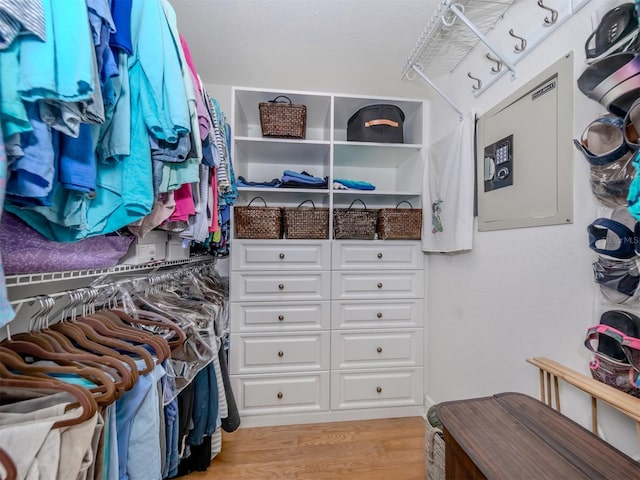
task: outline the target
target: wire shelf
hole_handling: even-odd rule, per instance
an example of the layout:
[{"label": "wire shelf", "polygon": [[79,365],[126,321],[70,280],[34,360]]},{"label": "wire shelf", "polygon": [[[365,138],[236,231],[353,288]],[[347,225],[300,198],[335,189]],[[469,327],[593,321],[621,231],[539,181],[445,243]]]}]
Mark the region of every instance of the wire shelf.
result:
[{"label": "wire shelf", "polygon": [[491,30],[505,13],[517,0],[442,0],[412,50],[405,64],[403,71],[403,78],[414,65],[419,66],[433,78],[452,72],[479,41],[478,36],[450,11],[449,6],[456,5],[477,29],[484,34]]},{"label": "wire shelf", "polygon": [[46,283],[79,279],[85,278],[98,277],[124,273],[154,270],[169,267],[205,261],[214,259],[214,257],[209,255],[202,255],[180,260],[152,262],[138,265],[119,265],[114,267],[101,269],[93,269],[66,271],[42,273],[9,275],[5,279],[5,283],[8,288],[21,286],[34,285]]}]

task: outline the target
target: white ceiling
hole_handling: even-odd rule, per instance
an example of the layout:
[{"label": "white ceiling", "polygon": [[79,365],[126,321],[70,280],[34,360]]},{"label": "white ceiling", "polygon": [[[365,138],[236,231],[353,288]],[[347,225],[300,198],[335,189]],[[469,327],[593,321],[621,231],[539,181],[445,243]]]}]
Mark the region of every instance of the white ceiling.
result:
[{"label": "white ceiling", "polygon": [[410,97],[430,97],[432,93],[429,87],[419,79],[411,81],[401,79],[402,67],[440,0],[170,0],[176,11],[180,31],[188,43],[201,78],[206,83],[242,86]]}]

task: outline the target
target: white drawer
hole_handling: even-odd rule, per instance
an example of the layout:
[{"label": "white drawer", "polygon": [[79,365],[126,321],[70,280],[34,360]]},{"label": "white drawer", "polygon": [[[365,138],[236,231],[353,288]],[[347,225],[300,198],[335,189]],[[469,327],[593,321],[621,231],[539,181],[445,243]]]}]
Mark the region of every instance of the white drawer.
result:
[{"label": "white drawer", "polygon": [[231,301],[263,301],[272,300],[276,301],[291,300],[328,300],[330,293],[330,271],[312,272],[284,272],[231,272],[231,281],[230,296]]},{"label": "white drawer", "polygon": [[329,331],[324,332],[308,333],[301,334],[279,333],[270,335],[262,334],[251,334],[231,335],[229,352],[230,356],[230,374],[278,372],[295,371],[307,371],[328,370],[330,362],[329,357]]},{"label": "white drawer", "polygon": [[283,241],[249,240],[235,240],[231,252],[231,270],[329,270],[331,250],[330,241],[312,240],[287,240]]},{"label": "white drawer", "polygon": [[332,249],[332,270],[345,269],[423,269],[424,261],[424,254],[421,249],[421,243],[412,241],[370,241],[366,242],[352,241],[334,241]]},{"label": "white drawer", "polygon": [[277,304],[265,302],[243,303],[232,303],[230,307],[230,323],[232,332],[282,331],[321,330],[329,328],[330,320],[330,304],[327,300],[323,302],[292,302]]},{"label": "white drawer", "polygon": [[423,371],[421,367],[408,369],[398,369],[344,372],[346,371],[332,372],[331,383],[331,409],[366,408],[421,405]]},{"label": "white drawer", "polygon": [[413,367],[422,365],[423,360],[422,341],[423,329],[404,329],[400,330],[336,331],[332,332],[332,369],[368,368],[389,367]]},{"label": "white drawer", "polygon": [[421,327],[423,323],[423,299],[414,300],[388,300],[377,302],[358,300],[332,302],[331,322],[334,329],[349,328],[372,328],[395,327]]},{"label": "white drawer", "polygon": [[332,299],[367,299],[408,298],[424,298],[424,272],[420,270],[393,271],[385,270],[376,272],[366,271],[352,271],[332,272]]},{"label": "white drawer", "polygon": [[249,376],[230,376],[232,388],[236,399],[240,415],[252,415],[320,411],[329,409],[329,398],[330,378],[328,372],[319,372],[315,373]]}]

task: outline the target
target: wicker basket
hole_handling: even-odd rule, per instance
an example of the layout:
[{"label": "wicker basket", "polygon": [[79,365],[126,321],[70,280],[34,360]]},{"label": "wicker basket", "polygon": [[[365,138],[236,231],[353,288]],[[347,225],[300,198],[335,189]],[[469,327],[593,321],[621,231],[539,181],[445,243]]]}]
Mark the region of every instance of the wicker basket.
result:
[{"label": "wicker basket", "polygon": [[[394,239],[405,240],[417,240],[421,239],[422,223],[422,209],[414,209],[412,205],[406,201],[402,201],[396,205],[396,208],[384,208],[379,210],[378,217],[378,238],[390,240]],[[408,204],[410,208],[397,208],[403,203]]]},{"label": "wicker basket", "polygon": [[[283,209],[284,228],[285,237],[291,239],[328,239],[329,208],[317,208],[312,200],[305,200],[296,207],[290,208],[288,207]],[[301,208],[307,202],[311,202],[312,208]]]},{"label": "wicker basket", "polygon": [[[367,209],[366,205],[361,199],[355,199],[347,209],[339,208],[334,209],[334,239],[360,239],[371,240],[375,238],[378,210]],[[359,208],[351,208],[355,202],[360,202],[364,207],[363,209]]]},{"label": "wicker basket", "polygon": [[[245,239],[278,239],[282,237],[282,212],[280,207],[267,207],[265,200],[261,197],[256,197],[251,200],[247,206],[234,206],[234,218],[236,229],[236,238]],[[262,200],[265,206],[252,206],[251,204],[258,199]]]},{"label": "wicker basket", "polygon": [[442,430],[436,426],[432,425],[428,413],[425,422],[425,458],[426,480],[445,480],[445,445]]},{"label": "wicker basket", "polygon": [[[283,96],[278,96],[274,100],[259,103],[260,120],[263,136],[272,137],[296,138],[305,139],[307,113],[305,105],[294,105],[289,97]],[[287,99],[288,103],[283,101],[277,101],[281,98]]]}]

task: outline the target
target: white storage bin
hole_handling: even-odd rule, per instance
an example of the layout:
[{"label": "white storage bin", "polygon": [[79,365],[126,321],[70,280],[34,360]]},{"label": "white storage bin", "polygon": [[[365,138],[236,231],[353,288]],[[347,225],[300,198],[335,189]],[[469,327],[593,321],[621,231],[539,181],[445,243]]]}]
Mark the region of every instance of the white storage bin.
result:
[{"label": "white storage bin", "polygon": [[121,259],[120,264],[133,265],[137,265],[157,261],[164,261],[166,258],[166,245],[169,234],[163,231],[153,230],[145,235],[143,238],[137,238],[131,245],[126,255]]},{"label": "white storage bin", "polygon": [[166,246],[166,251],[165,260],[167,261],[182,260],[190,258],[190,240],[181,238],[179,235],[170,234],[167,241]]}]

